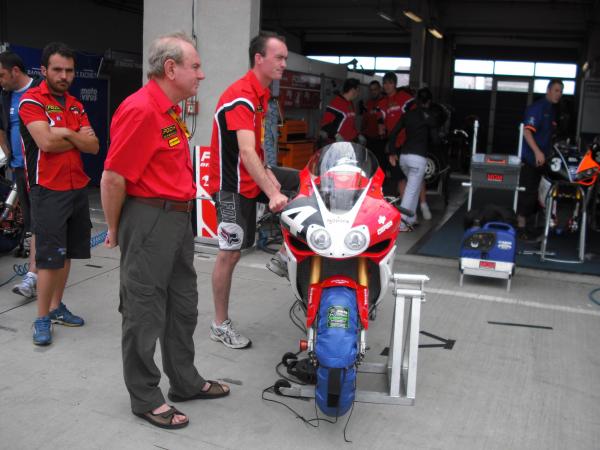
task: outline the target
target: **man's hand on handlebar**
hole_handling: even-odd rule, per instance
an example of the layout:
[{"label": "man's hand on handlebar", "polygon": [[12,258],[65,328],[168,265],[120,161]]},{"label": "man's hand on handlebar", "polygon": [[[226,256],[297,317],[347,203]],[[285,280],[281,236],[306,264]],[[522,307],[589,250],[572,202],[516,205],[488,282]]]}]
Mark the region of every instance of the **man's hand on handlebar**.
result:
[{"label": "man's hand on handlebar", "polygon": [[288,201],[288,198],[280,192],[278,192],[269,198],[269,209],[273,212],[275,213],[280,211],[284,208]]}]

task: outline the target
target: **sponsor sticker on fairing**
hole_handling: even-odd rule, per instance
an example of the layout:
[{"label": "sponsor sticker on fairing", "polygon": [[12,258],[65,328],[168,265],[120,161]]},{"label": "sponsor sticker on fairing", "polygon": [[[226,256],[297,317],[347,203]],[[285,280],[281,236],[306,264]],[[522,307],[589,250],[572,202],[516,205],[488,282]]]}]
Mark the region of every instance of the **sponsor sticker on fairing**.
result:
[{"label": "sponsor sticker on fairing", "polygon": [[332,306],[328,308],[327,315],[327,328],[342,328],[346,329],[349,328],[349,309],[346,307],[336,306]]},{"label": "sponsor sticker on fairing", "polygon": [[377,230],[377,235],[381,235],[383,233],[391,227],[393,222],[391,220],[379,228]]}]

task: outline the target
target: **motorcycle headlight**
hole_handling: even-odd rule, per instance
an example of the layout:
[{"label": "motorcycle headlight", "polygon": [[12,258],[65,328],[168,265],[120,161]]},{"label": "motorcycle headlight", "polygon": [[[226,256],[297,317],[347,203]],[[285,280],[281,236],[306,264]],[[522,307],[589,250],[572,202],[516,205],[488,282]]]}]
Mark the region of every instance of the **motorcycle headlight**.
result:
[{"label": "motorcycle headlight", "polygon": [[328,232],[324,229],[321,228],[316,230],[310,235],[309,240],[311,245],[315,248],[319,250],[325,250],[331,246],[331,238]]},{"label": "motorcycle headlight", "polygon": [[357,251],[365,247],[367,241],[367,237],[360,231],[356,230],[352,230],[345,236],[344,242],[347,248],[353,251]]}]

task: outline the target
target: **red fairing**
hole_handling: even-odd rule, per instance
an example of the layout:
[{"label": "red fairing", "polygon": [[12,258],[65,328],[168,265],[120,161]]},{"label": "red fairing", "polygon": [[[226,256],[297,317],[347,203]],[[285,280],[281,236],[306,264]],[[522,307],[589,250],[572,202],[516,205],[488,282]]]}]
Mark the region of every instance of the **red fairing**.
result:
[{"label": "red fairing", "polygon": [[308,295],[307,308],[306,319],[307,327],[311,327],[316,317],[318,310],[320,302],[322,291],[322,287],[318,284],[312,284],[309,289]]},{"label": "red fairing", "polygon": [[306,167],[299,173],[300,183],[298,196],[308,196],[312,195],[313,190],[311,182],[311,176],[308,167]]},{"label": "red fairing", "polygon": [[319,307],[323,289],[336,286],[343,286],[356,290],[357,307],[362,326],[368,330],[369,299],[368,288],[359,284],[349,277],[341,276],[336,276],[328,278],[319,284],[312,284],[309,289],[308,295],[306,319],[307,327],[311,327],[316,317]]},{"label": "red fairing", "polygon": [[363,326],[365,330],[368,329],[369,303],[369,298],[368,289],[366,286],[358,285],[357,288],[357,305],[360,319]]},{"label": "red fairing", "polygon": [[379,167],[372,179],[372,184],[366,197],[357,215],[354,226],[363,225],[369,226],[370,236],[370,248],[379,243],[388,240],[389,245],[375,252],[368,249],[361,255],[372,259],[378,263],[389,251],[391,247],[395,244],[401,219],[401,215],[397,209],[384,200],[381,187],[385,175]]}]

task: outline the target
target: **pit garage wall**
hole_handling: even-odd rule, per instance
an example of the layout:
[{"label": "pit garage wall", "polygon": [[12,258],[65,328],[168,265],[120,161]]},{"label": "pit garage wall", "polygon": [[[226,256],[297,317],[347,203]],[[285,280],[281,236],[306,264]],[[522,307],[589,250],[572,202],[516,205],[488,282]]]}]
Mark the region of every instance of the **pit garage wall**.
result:
[{"label": "pit garage wall", "polygon": [[[195,34],[197,38],[197,45],[206,79],[202,81],[198,92],[199,112],[196,118],[196,130],[189,145],[209,145],[212,131],[212,119],[217,101],[224,90],[233,82],[242,76],[249,68],[248,48],[250,39],[259,32],[260,0],[181,0],[170,2],[159,0],[144,0],[143,52],[144,72],[146,74],[148,50],[151,41],[160,35],[176,31],[182,31],[190,35]],[[189,125],[192,118],[188,118]]]},{"label": "pit garage wall", "polygon": [[[168,8],[163,0],[144,0],[143,50],[144,72],[148,69],[146,65],[148,48],[152,40],[160,35],[178,30],[197,35],[197,46],[206,78],[201,82],[198,94],[200,108],[196,120],[196,131],[191,141],[192,145],[209,145],[212,131],[212,120],[216,104],[223,91],[233,82],[242,76],[249,68],[248,48],[250,39],[258,33],[260,21],[260,0],[241,1],[237,0],[183,0],[176,2],[168,2]],[[288,62],[288,70],[311,74],[323,77],[327,82],[321,85],[340,87],[347,75],[347,67],[312,60],[290,51]],[[286,118],[305,119],[309,125],[309,135],[314,136],[321,116],[321,110],[308,110],[297,109],[286,111]],[[322,96],[322,104],[326,105],[333,94],[333,89],[326,89]],[[360,74],[351,74],[352,77],[360,79],[362,83],[368,84],[373,77]]]}]

